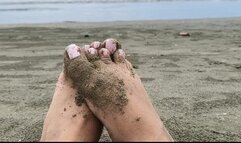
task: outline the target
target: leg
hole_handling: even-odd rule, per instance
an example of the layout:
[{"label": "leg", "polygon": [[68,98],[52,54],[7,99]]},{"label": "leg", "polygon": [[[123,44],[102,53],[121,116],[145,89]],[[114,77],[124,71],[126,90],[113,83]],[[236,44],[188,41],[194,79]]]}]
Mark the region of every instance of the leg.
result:
[{"label": "leg", "polygon": [[[74,82],[74,84],[78,87],[78,91],[85,93],[80,97],[84,98],[92,112],[99,118],[107,129],[113,141],[173,141],[172,137],[171,137],[157,114],[139,77],[134,71],[131,64],[125,59],[125,55],[120,45],[116,40],[108,39],[100,46],[82,50],[77,51],[73,45],[71,45],[65,54],[74,55],[76,56],[70,56],[70,59],[65,59],[66,69],[67,73]],[[96,43],[91,45],[97,45]]]},{"label": "leg", "polygon": [[64,72],[61,72],[57,82],[55,92],[49,110],[45,119],[42,134],[41,141],[98,141],[102,132],[102,125],[89,109],[85,102],[81,106],[77,106],[75,102],[76,90],[72,85],[72,81],[65,76]]}]

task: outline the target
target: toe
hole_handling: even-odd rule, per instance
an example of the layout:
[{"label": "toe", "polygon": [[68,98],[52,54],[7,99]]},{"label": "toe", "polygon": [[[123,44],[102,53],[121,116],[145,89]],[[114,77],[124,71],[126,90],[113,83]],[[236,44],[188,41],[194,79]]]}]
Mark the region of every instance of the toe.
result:
[{"label": "toe", "polygon": [[127,68],[130,72],[131,76],[133,76],[134,78],[135,74],[132,64],[125,58],[125,53],[123,49],[117,49],[113,55],[114,62],[118,64],[118,66],[122,66],[123,69]]},{"label": "toe", "polygon": [[109,50],[104,48],[101,48],[99,51],[99,56],[102,61],[107,64],[108,64],[112,62],[111,58],[110,54],[111,55]]},{"label": "toe", "polygon": [[83,54],[81,54],[81,52],[80,47],[78,47],[78,46],[74,44],[71,44],[65,48],[64,59],[64,67],[67,67],[69,65],[70,61],[75,59],[81,56],[82,55],[83,58],[87,58],[84,56],[83,56],[84,52],[82,52]]},{"label": "toe", "polygon": [[103,47],[109,50],[110,52],[110,54],[114,54],[114,53],[117,49],[121,49],[121,46],[119,42],[115,39],[110,38],[108,39],[107,39],[103,42],[102,47]]},{"label": "toe", "polygon": [[89,47],[90,49],[90,45],[84,45],[82,48],[85,54],[89,53],[88,52]]},{"label": "toe", "polygon": [[97,50],[94,48],[89,48],[88,51],[89,54],[93,55],[97,55]]},{"label": "toe", "polygon": [[114,53],[113,58],[114,56],[114,62],[118,63],[122,63],[125,62],[125,53],[123,49],[119,49]]},{"label": "toe", "polygon": [[84,51],[80,49],[77,45],[73,44],[72,44],[68,46],[67,47],[65,51],[64,58],[64,71],[67,77],[70,77],[74,82],[77,78],[78,79],[79,76],[84,75],[87,73],[90,73],[90,70],[93,69],[93,65],[89,62],[85,55]]},{"label": "toe", "polygon": [[92,42],[90,46],[90,48],[93,48],[99,50],[100,49],[102,45],[101,42],[97,41],[93,42]]},{"label": "toe", "polygon": [[99,58],[97,57],[98,55],[97,50],[94,48],[90,48],[86,50],[86,55],[88,59],[89,60],[93,60]]},{"label": "toe", "polygon": [[88,59],[88,60],[92,60],[97,58],[98,54],[97,49],[92,47],[94,46],[92,45],[93,46],[89,45],[84,45],[83,48],[80,49],[84,49],[83,50],[85,54]]}]

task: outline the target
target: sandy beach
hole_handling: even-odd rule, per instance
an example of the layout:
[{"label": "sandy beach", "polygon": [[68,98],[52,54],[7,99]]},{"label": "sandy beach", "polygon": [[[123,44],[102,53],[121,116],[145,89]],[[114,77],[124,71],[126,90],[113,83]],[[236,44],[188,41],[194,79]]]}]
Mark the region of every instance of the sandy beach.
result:
[{"label": "sandy beach", "polygon": [[[241,18],[229,18],[225,19],[205,19],[201,20],[157,21],[116,22],[104,23],[77,23],[73,22],[42,24],[16,25],[0,25],[0,97],[0,141],[39,141],[41,134],[43,121],[51,101],[54,92],[56,79],[62,69],[63,59],[63,51],[68,44],[74,43],[80,46],[84,45],[96,40],[102,41],[107,38],[112,37],[119,40],[127,54],[127,58],[133,63],[145,86],[160,117],[176,141],[241,141],[241,39]],[[187,37],[178,36],[178,33],[183,31],[189,32],[191,36]],[[111,141],[105,131],[100,141]]]}]

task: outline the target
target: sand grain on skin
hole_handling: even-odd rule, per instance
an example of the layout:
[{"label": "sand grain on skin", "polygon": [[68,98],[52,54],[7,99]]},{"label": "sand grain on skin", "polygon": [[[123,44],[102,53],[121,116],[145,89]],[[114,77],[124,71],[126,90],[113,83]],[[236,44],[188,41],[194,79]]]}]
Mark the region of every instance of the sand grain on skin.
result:
[{"label": "sand grain on skin", "polygon": [[76,95],[76,105],[81,106],[84,101],[84,99],[86,99],[93,103],[93,105],[100,109],[109,108],[116,112],[123,112],[123,110],[124,106],[128,103],[128,99],[127,99],[124,87],[125,86],[123,81],[112,75],[109,75],[109,72],[104,69],[99,69],[97,70],[93,64],[92,64],[85,58],[78,57],[74,59],[70,60],[68,59],[67,54],[66,52],[65,54],[64,65],[66,75],[74,81],[74,87],[75,85],[78,91],[78,95]]}]

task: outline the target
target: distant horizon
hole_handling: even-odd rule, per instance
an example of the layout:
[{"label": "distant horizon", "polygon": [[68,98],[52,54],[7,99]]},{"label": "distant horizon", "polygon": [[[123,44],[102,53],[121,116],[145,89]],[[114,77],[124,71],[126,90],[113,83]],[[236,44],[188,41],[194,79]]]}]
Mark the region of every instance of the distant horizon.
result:
[{"label": "distant horizon", "polygon": [[[54,23],[70,21],[79,22],[102,22],[125,21],[155,20],[169,20],[192,19],[219,18],[237,17],[241,17],[241,0],[195,0],[137,0],[133,0],[126,2],[128,0],[100,0],[93,2],[95,0],[70,0],[66,1],[62,0],[39,0],[35,1],[31,0],[3,0],[6,2],[0,1],[0,20],[1,18],[0,24],[44,23]],[[111,3],[111,1],[120,2],[118,3]]]}]

